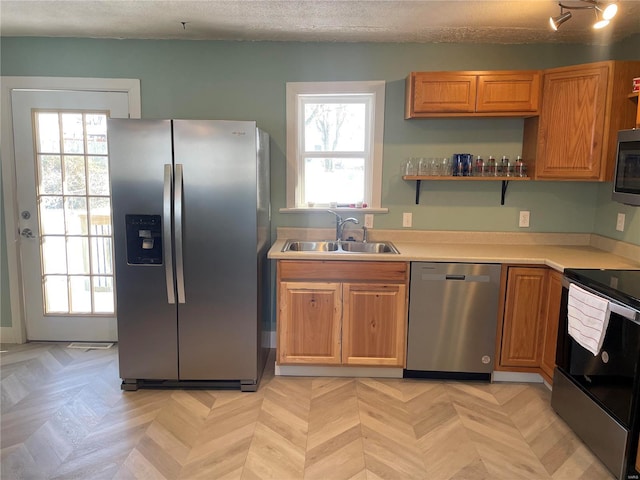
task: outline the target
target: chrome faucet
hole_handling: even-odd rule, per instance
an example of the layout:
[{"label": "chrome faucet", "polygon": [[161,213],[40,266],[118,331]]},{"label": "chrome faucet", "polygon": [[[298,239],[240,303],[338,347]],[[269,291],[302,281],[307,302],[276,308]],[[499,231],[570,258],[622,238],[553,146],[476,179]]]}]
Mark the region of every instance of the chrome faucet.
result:
[{"label": "chrome faucet", "polygon": [[355,218],[351,217],[344,219],[337,213],[331,210],[327,210],[336,216],[336,241],[341,241],[344,227],[345,224],[349,222],[356,224],[360,222]]}]

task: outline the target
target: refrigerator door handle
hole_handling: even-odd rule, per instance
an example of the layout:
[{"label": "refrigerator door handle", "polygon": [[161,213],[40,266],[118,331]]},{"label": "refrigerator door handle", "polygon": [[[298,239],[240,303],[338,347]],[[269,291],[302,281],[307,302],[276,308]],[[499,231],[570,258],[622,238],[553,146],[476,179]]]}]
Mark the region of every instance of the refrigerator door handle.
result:
[{"label": "refrigerator door handle", "polygon": [[172,252],[173,248],[172,241],[171,214],[172,164],[164,164],[164,171],[163,207],[163,232],[164,258],[167,294],[167,300],[169,304],[175,304],[175,293]]},{"label": "refrigerator door handle", "polygon": [[178,303],[185,303],[184,271],[183,252],[183,164],[176,164],[175,169],[174,207],[175,211],[175,224],[176,272]]}]

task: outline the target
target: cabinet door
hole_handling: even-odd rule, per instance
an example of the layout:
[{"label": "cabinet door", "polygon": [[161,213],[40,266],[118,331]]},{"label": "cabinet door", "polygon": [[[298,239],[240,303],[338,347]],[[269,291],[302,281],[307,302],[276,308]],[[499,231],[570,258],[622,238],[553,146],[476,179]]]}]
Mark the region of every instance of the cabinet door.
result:
[{"label": "cabinet door", "polygon": [[556,365],[555,361],[559,319],[562,291],[562,273],[553,270],[549,270],[548,277],[547,309],[546,311],[544,343],[541,364],[541,368],[546,380],[550,383],[552,383],[554,369]]},{"label": "cabinet door", "polygon": [[279,286],[278,339],[278,364],[337,364],[341,363],[340,346],[341,298],[341,283],[305,282],[281,282]]},{"label": "cabinet door", "polygon": [[546,298],[546,281],[547,269],[543,267],[539,268],[531,267],[509,267],[508,272],[505,302],[500,362],[501,366],[514,367],[540,367],[544,326],[543,319],[546,311],[544,307]]},{"label": "cabinet door", "polygon": [[549,72],[544,75],[542,108],[540,114],[536,169],[536,177],[543,179],[571,179],[598,180],[601,175],[601,168],[603,161],[603,150],[609,69],[608,65],[577,67],[556,72]]},{"label": "cabinet door", "polygon": [[473,75],[466,75],[450,73],[416,73],[413,79],[414,85],[413,107],[414,113],[435,113],[474,112],[475,108],[477,85],[477,77]]},{"label": "cabinet door", "polygon": [[538,109],[540,86],[540,75],[536,72],[523,73],[516,74],[479,75],[478,80],[478,86],[476,106],[476,112],[530,112],[534,114]]},{"label": "cabinet door", "polygon": [[405,363],[406,323],[407,314],[406,293],[406,286],[402,284],[381,284],[345,283],[343,287],[343,343],[342,360],[344,364],[365,365],[396,366],[404,367]]}]

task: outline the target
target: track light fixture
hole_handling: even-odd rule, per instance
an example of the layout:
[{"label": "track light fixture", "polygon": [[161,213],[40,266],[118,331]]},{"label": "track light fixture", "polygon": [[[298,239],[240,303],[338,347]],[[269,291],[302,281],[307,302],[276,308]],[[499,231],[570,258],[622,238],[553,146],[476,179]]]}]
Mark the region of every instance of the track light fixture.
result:
[{"label": "track light fixture", "polygon": [[561,2],[558,3],[561,10],[558,16],[549,18],[550,25],[553,30],[557,31],[561,24],[573,17],[569,10],[593,10],[597,19],[593,25],[593,29],[601,29],[608,25],[611,19],[616,15],[618,8],[617,4],[613,2],[603,4],[597,0],[578,0],[584,3],[583,4],[573,5],[567,5]]}]

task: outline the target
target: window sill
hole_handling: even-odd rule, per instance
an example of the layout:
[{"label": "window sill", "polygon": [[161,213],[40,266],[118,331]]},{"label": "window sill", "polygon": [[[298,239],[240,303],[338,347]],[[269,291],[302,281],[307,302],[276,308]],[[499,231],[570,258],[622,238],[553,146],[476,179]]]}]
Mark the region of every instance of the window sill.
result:
[{"label": "window sill", "polygon": [[328,209],[338,212],[374,214],[384,214],[388,213],[388,208],[370,208],[372,207],[360,208],[338,207],[337,208],[323,207],[303,207],[299,208],[280,208],[278,213],[326,213]]}]

